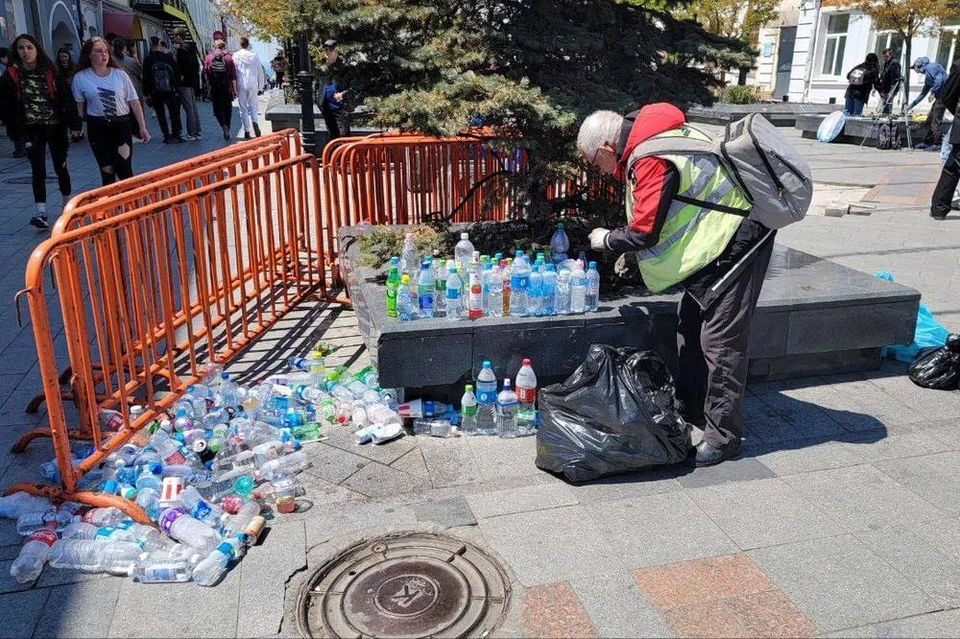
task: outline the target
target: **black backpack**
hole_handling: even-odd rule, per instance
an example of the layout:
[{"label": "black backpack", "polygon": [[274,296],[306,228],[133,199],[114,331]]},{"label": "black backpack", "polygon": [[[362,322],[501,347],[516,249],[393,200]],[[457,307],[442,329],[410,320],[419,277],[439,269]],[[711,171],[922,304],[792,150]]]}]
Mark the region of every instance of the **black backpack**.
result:
[{"label": "black backpack", "polygon": [[207,70],[211,83],[219,85],[224,85],[228,83],[229,79],[229,74],[224,54],[216,54],[212,58]]},{"label": "black backpack", "polygon": [[901,147],[901,141],[899,128],[898,124],[889,120],[880,124],[878,130],[878,134],[876,148],[882,150],[899,150]]},{"label": "black backpack", "polygon": [[171,93],[174,89],[174,83],[175,73],[172,65],[165,58],[159,58],[154,61],[152,72],[153,78],[153,85],[152,89],[154,93]]}]

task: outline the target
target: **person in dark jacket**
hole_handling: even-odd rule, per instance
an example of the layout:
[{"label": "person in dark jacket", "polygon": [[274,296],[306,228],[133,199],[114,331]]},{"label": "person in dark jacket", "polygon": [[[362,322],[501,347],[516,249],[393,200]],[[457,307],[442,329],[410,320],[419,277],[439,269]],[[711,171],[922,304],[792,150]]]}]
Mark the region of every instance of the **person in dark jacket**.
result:
[{"label": "person in dark jacket", "polygon": [[329,38],[323,44],[324,51],[326,56],[326,65],[324,69],[325,79],[318,92],[316,100],[321,109],[330,140],[337,138],[351,135],[349,99],[347,100],[348,90],[344,81],[345,64],[336,50],[337,42]]},{"label": "person in dark jacket", "polygon": [[[149,96],[156,113],[158,121],[163,137],[163,142],[167,144],[183,143],[182,128],[178,90],[180,78],[180,72],[176,61],[172,55],[164,51],[158,38],[155,36],[151,38],[152,47],[144,62],[143,69],[143,80],[144,90]],[[167,115],[169,115],[170,123],[168,128]]]},{"label": "person in dark jacket", "polygon": [[227,53],[225,41],[217,39],[214,43],[214,48],[205,58],[203,72],[205,82],[209,89],[214,114],[221,127],[224,141],[230,140],[230,132],[232,116],[232,101],[237,95],[237,79],[236,68],[231,55]]},{"label": "person in dark jacket", "polygon": [[874,86],[876,88],[881,99],[882,111],[883,115],[889,115],[892,110],[893,96],[900,88],[902,81],[902,72],[899,60],[895,57],[895,53],[892,48],[887,48],[882,53],[882,63],[879,76]]},{"label": "person in dark jacket", "polygon": [[[18,158],[25,157],[26,153],[24,146],[24,142],[17,129],[16,119],[12,113],[5,112],[4,108],[0,108],[0,122],[5,123],[7,136],[14,145],[14,150],[11,157]],[[5,47],[0,47],[0,78],[4,75],[10,63],[10,50]]]},{"label": "person in dark jacket", "polygon": [[186,118],[187,140],[199,140],[201,136],[200,120],[196,102],[200,89],[200,78],[201,70],[200,59],[194,44],[187,40],[188,33],[186,29],[181,27],[175,30],[173,38],[176,49],[176,60],[180,74],[178,91]]},{"label": "person in dark jacket", "polygon": [[[741,447],[741,407],[748,365],[746,353],[751,321],[773,248],[775,232],[748,218],[750,203],[730,179],[719,161],[712,157],[654,156],[640,157],[637,147],[644,141],[682,133],[708,140],[707,136],[686,124],[684,114],[671,104],[660,103],[647,106],[625,117],[605,110],[589,115],[580,128],[577,145],[585,160],[629,186],[627,190],[627,225],[613,230],[597,228],[590,233],[591,248],[621,255],[635,252],[639,270],[648,289],[657,292],[678,284],[685,290],[678,309],[679,374],[676,381],[678,409],[687,421],[704,427],[703,438],[687,462],[694,466],[709,466],[738,455]],[[723,210],[686,204],[679,199],[696,189],[697,199],[724,202]],[[685,186],[681,193],[681,172],[705,177]],[[687,217],[686,225],[674,223]]]},{"label": "person in dark jacket", "polygon": [[65,203],[73,189],[67,165],[70,130],[75,138],[82,129],[82,123],[66,79],[59,72],[55,63],[47,56],[33,36],[22,34],[13,41],[9,68],[0,80],[0,94],[6,102],[3,109],[16,123],[16,128],[24,141],[31,168],[33,193],[37,211],[28,223],[42,230],[50,228],[46,213],[46,149],[49,149],[60,192]]},{"label": "person in dark jacket", "polygon": [[952,149],[944,165],[932,198],[931,209],[931,216],[937,220],[944,220],[950,211],[953,198],[960,180],[960,126],[956,125],[958,113],[958,102],[960,102],[960,57],[953,63],[948,77],[942,89],[941,96],[944,106],[954,117],[955,123],[950,132],[950,141]]},{"label": "person in dark jacket", "polygon": [[845,106],[844,111],[846,115],[858,117],[862,115],[864,106],[868,100],[874,85],[879,77],[879,61],[877,55],[873,53],[868,53],[864,62],[854,67],[847,75],[849,84],[845,94]]},{"label": "person in dark jacket", "polygon": [[930,61],[928,57],[922,56],[917,58],[911,66],[915,72],[924,74],[924,87],[910,105],[906,106],[905,111],[909,112],[929,94],[933,97],[933,102],[924,124],[925,134],[921,144],[917,145],[917,150],[939,151],[942,139],[942,126],[945,107],[941,94],[947,77],[946,72],[942,66],[938,63]]}]

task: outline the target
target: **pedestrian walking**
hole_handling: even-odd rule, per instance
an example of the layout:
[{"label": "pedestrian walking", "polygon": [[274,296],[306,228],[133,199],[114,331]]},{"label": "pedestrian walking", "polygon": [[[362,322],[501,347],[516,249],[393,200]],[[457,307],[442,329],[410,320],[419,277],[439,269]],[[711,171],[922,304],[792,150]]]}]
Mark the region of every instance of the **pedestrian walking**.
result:
[{"label": "pedestrian walking", "polygon": [[879,59],[875,53],[868,53],[864,62],[854,67],[847,75],[848,85],[845,95],[845,106],[844,111],[845,115],[857,117],[862,115],[863,109],[869,98],[873,88],[879,77]]},{"label": "pedestrian walking", "polygon": [[275,74],[275,79],[274,86],[279,88],[283,87],[285,77],[287,69],[287,61],[282,51],[278,51],[271,63],[271,67]]},{"label": "pedestrian walking", "polygon": [[28,222],[39,229],[49,229],[46,211],[46,149],[49,149],[60,192],[65,203],[73,190],[67,164],[70,130],[75,136],[82,128],[82,123],[65,78],[59,71],[56,64],[47,56],[34,37],[23,33],[14,40],[8,68],[0,80],[0,94],[6,103],[2,111],[16,123],[16,128],[22,137],[31,168],[31,179],[36,212]]},{"label": "pedestrian walking", "polygon": [[210,96],[215,116],[222,129],[224,140],[229,140],[232,115],[232,100],[237,94],[237,80],[236,69],[232,58],[226,50],[226,43],[222,40],[215,40],[214,49],[206,58],[204,62],[204,77],[210,89]]},{"label": "pedestrian walking", "polygon": [[[144,63],[144,85],[155,111],[163,137],[163,144],[183,143],[180,113],[180,100],[177,92],[180,74],[175,60],[172,55],[164,51],[159,38],[155,36],[150,39],[153,46]],[[167,117],[170,121],[168,126]]]},{"label": "pedestrian walking", "polygon": [[[0,120],[5,124],[7,136],[14,145],[14,150],[11,157],[20,158],[25,156],[24,142],[18,132],[16,118],[14,113],[7,113],[0,107]],[[11,54],[9,48],[0,48],[0,76],[4,75],[10,63]]]},{"label": "pedestrian walking", "polygon": [[[126,72],[133,85],[139,101],[143,106],[142,83],[142,66],[138,61],[127,54],[127,44],[124,39],[117,37],[112,41],[113,57],[121,68]],[[131,131],[137,131],[138,130],[135,114],[131,111],[128,115],[131,121]]]},{"label": "pedestrian walking", "polygon": [[173,39],[176,49],[176,61],[180,75],[178,83],[178,91],[181,103],[183,107],[186,119],[186,140],[201,140],[201,131],[200,120],[196,102],[200,89],[200,59],[193,43],[187,40],[187,30],[181,27],[175,30]]},{"label": "pedestrian walking", "polygon": [[958,104],[960,100],[960,57],[953,62],[948,78],[945,83],[941,94],[945,109],[950,111],[954,118],[954,125],[950,128],[949,141],[952,146],[943,165],[942,171],[932,198],[931,209],[931,217],[937,220],[944,220],[950,212],[960,181],[960,128],[957,124]]},{"label": "pedestrian walking", "polygon": [[346,98],[348,93],[344,78],[345,66],[336,49],[337,42],[329,38],[323,44],[326,60],[326,65],[324,69],[325,79],[318,92],[317,101],[321,109],[330,140],[351,135],[349,102]]},{"label": "pedestrian walking", "polygon": [[60,47],[57,52],[56,65],[59,72],[63,77],[69,86],[72,82],[74,76],[76,72],[76,66],[72,58],[70,51],[67,47]]},{"label": "pedestrian walking", "polygon": [[[678,135],[709,139],[686,124],[683,112],[668,103],[651,104],[625,117],[606,110],[589,115],[580,128],[577,145],[585,160],[629,186],[626,193],[627,225],[613,230],[594,228],[589,237],[592,248],[622,255],[634,253],[644,281],[651,290],[662,290],[678,284],[684,289],[678,312],[679,375],[676,381],[678,408],[688,422],[704,426],[703,439],[687,463],[705,467],[739,455],[741,445],[741,405],[745,386],[748,360],[746,354],[750,326],[772,250],[775,232],[747,217],[751,203],[733,183],[718,158],[711,156],[645,156],[637,149],[645,140],[673,138]],[[724,203],[716,208],[685,203],[691,191],[695,200]],[[689,184],[689,175],[700,176]],[[686,223],[677,225],[678,216]]]},{"label": "pedestrian walking", "polygon": [[900,63],[896,56],[892,48],[886,48],[882,53],[882,64],[880,74],[875,86],[880,96],[882,107],[882,114],[887,115],[891,114],[893,101],[890,94],[898,90],[902,81],[902,72]]},{"label": "pedestrian walking", "polygon": [[132,140],[131,121],[127,115],[133,111],[139,130],[139,137],[145,142],[149,142],[150,136],[145,122],[143,110],[130,77],[111,56],[111,49],[103,38],[96,36],[84,42],[72,88],[74,99],[78,102],[80,114],[86,118],[89,142],[100,171],[103,186],[132,176]]},{"label": "pedestrian walking", "polygon": [[940,64],[930,61],[925,55],[916,59],[910,67],[913,71],[924,74],[925,82],[922,90],[912,103],[906,107],[905,111],[909,112],[929,94],[933,102],[924,124],[925,133],[921,143],[916,148],[920,150],[939,151],[942,138],[942,126],[945,107],[941,95],[946,79],[946,72]]},{"label": "pedestrian walking", "polygon": [[248,37],[244,36],[240,39],[240,49],[233,54],[232,58],[236,68],[237,97],[242,125],[245,139],[250,139],[252,130],[254,135],[259,137],[261,133],[258,122],[258,115],[259,97],[266,86],[266,80],[263,63],[251,49]]}]

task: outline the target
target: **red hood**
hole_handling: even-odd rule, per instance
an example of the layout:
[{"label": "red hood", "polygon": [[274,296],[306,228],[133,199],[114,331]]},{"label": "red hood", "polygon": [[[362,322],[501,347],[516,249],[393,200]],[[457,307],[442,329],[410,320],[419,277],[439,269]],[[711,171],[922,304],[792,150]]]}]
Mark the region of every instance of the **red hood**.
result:
[{"label": "red hood", "polygon": [[617,180],[624,181],[625,165],[635,147],[650,138],[669,130],[677,128],[685,123],[685,116],[678,108],[668,103],[656,103],[645,106],[636,113],[634,121],[625,145],[620,155],[620,159],[614,175]]}]

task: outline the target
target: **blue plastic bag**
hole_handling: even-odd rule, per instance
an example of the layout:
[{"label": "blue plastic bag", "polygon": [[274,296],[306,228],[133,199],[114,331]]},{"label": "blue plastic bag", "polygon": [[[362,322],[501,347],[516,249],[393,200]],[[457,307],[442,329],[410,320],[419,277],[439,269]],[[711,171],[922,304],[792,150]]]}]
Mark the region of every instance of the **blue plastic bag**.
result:
[{"label": "blue plastic bag", "polygon": [[[922,302],[919,306],[918,315],[913,343],[909,344],[888,346],[882,349],[881,356],[906,363],[912,363],[921,349],[932,347],[939,347],[945,345],[949,332],[937,322],[928,308]],[[893,282],[893,275],[887,272],[877,271],[876,277]]]}]

